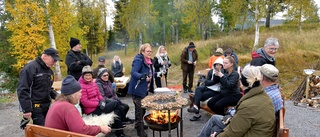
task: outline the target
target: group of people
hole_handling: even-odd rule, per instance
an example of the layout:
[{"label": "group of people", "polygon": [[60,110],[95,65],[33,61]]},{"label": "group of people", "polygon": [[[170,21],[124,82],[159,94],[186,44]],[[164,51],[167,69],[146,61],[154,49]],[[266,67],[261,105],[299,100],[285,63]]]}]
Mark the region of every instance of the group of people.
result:
[{"label": "group of people", "polygon": [[217,49],[215,54],[210,58],[209,63],[212,69],[209,71],[204,84],[196,88],[194,98],[194,107],[188,108],[188,112],[195,114],[189,121],[196,121],[200,119],[201,115],[199,114],[200,106],[200,101],[204,101],[208,99],[207,106],[215,113],[211,118],[204,126],[198,135],[199,137],[232,136],[273,136],[275,132],[276,128],[275,128],[280,109],[284,106],[279,87],[276,83],[280,71],[275,67],[275,55],[279,47],[278,39],[270,37],[265,42],[264,47],[258,49],[252,53],[252,60],[250,64],[244,67],[241,73],[236,71],[237,62],[236,61],[237,57],[232,51],[228,51],[226,56],[222,55],[222,49]]},{"label": "group of people", "polygon": [[[116,129],[115,136],[126,136],[123,131],[124,122],[131,121],[126,115],[130,107],[120,100],[115,93],[114,77],[119,77],[123,76],[123,66],[119,56],[115,56],[112,65],[112,70],[105,68],[105,57],[99,57],[98,67],[92,70],[90,66],[92,65],[92,60],[86,55],[81,52],[81,47],[80,40],[71,37],[70,44],[71,49],[66,56],[66,62],[68,69],[68,76],[62,81],[61,94],[57,94],[51,87],[53,82],[53,71],[50,69],[56,62],[61,60],[56,50],[52,48],[46,49],[41,56],[27,64],[21,71],[17,91],[19,99],[21,111],[24,119],[33,119],[34,124],[91,135],[95,135],[101,132],[106,134],[112,130],[107,126],[89,126],[84,123],[79,112],[74,105],[80,104],[84,114],[100,115],[104,113],[109,113],[113,111],[119,118],[116,118],[112,127]],[[245,67],[241,75],[237,72],[238,58],[234,52],[229,48],[223,54],[223,49],[218,48],[214,54],[209,60],[209,66],[211,69],[208,73],[204,84],[195,88],[194,105],[187,111],[196,114],[189,120],[196,121],[202,116],[199,114],[200,106],[200,102],[211,98],[208,102],[209,108],[216,113],[206,124],[199,136],[222,136],[245,135],[249,136],[257,134],[255,128],[265,128],[266,133],[273,130],[276,115],[270,115],[270,109],[273,105],[275,114],[282,106],[282,102],[280,92],[275,82],[278,76],[278,71],[275,67],[275,60],[274,56],[279,47],[278,39],[270,38],[266,40],[264,47],[259,49],[252,53],[252,59],[250,67]],[[152,48],[150,44],[146,43],[141,45],[138,53],[134,58],[132,62],[131,76],[128,88],[128,93],[132,95],[133,103],[135,107],[135,127],[138,136],[147,136],[144,130],[148,127],[143,124],[143,117],[146,112],[141,106],[141,100],[148,95],[149,92],[153,93],[156,85],[157,88],[167,85],[168,70],[172,64],[163,45],[159,47],[154,57],[152,59]],[[190,42],[188,46],[184,48],[180,56],[181,66],[183,77],[182,84],[184,92],[192,92],[194,72],[198,59],[198,54],[194,43]],[[233,114],[231,122],[227,125],[221,126],[221,118],[226,115],[225,108],[229,106],[235,106],[232,112],[228,111],[228,114]],[[279,102],[272,104],[270,97],[276,98]],[[246,126],[236,126],[241,122],[247,122]],[[56,100],[50,108],[52,98]],[[254,116],[249,118],[248,112]],[[241,131],[233,130],[239,127]],[[240,89],[244,90],[244,96],[243,94]],[[263,66],[260,68],[253,66]],[[20,126],[24,128],[25,124]]]},{"label": "group of people", "polygon": [[[23,119],[20,126],[23,129],[31,118],[34,124],[90,135],[96,135],[101,132],[105,134],[111,132],[111,128],[108,126],[98,126],[86,125],[82,118],[82,112],[87,115],[99,115],[114,112],[117,116],[111,126],[115,131],[115,135],[118,137],[126,137],[123,131],[124,124],[127,122],[134,122],[126,116],[129,109],[129,106],[120,100],[115,93],[114,74],[119,77],[123,76],[122,69],[122,65],[119,56],[115,56],[111,71],[104,67],[105,61],[105,57],[99,57],[99,62],[98,67],[93,70],[91,69],[92,61],[89,57],[81,52],[81,45],[80,40],[71,37],[70,42],[71,49],[67,54],[65,62],[68,68],[68,75],[62,82],[60,94],[53,90],[52,86],[54,79],[53,71],[51,69],[57,61],[61,61],[57,50],[53,48],[45,49],[42,55],[35,60],[30,62],[22,69],[20,73],[17,91],[20,107],[20,111],[23,112]],[[80,104],[82,109],[78,110],[75,106]],[[51,106],[51,100],[54,99],[55,101]]]}]

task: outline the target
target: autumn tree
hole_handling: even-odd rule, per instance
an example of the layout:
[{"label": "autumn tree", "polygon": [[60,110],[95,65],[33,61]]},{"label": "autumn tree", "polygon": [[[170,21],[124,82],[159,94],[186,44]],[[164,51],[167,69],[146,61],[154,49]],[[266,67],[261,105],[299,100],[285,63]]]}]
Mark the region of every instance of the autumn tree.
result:
[{"label": "autumn tree", "polygon": [[286,16],[288,17],[292,24],[297,24],[299,28],[299,31],[302,31],[302,24],[304,20],[306,20],[311,21],[309,20],[319,21],[317,13],[317,9],[318,10],[314,1],[315,0],[301,0],[297,1],[293,0],[286,0],[285,3],[287,4],[288,8],[288,12]]},{"label": "autumn tree", "polygon": [[43,50],[46,46],[44,44],[46,40],[45,34],[47,31],[47,26],[45,20],[44,8],[39,8],[39,2],[32,0],[16,0],[15,2],[11,1],[7,1],[6,6],[6,10],[11,14],[12,20],[9,20],[7,26],[8,30],[12,32],[12,36],[10,37],[9,41],[12,45],[11,54],[16,58],[17,62],[13,64],[15,69],[20,70],[29,60],[33,60],[39,55],[40,55]]},{"label": "autumn tree", "polygon": [[[119,39],[122,39],[124,44],[127,45],[128,45],[129,38],[128,37],[127,31],[125,27],[121,22],[122,15],[124,15],[123,11],[128,3],[127,2],[129,1],[125,0],[120,0],[115,2],[116,13],[115,13],[113,29],[116,36],[115,37]],[[126,56],[126,47],[127,49],[126,45],[124,48],[125,54]],[[112,42],[114,41],[110,41],[110,45]],[[109,37],[111,37],[110,35]]]}]

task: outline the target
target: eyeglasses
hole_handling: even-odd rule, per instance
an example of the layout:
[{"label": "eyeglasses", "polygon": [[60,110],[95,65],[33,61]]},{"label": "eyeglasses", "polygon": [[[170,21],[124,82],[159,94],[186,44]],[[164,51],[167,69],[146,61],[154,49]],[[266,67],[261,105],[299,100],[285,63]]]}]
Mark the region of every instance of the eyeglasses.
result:
[{"label": "eyeglasses", "polygon": [[277,48],[267,48],[271,51],[277,51],[279,49]]},{"label": "eyeglasses", "polygon": [[150,51],[146,51],[144,52],[151,53],[152,53],[152,51],[148,50]]},{"label": "eyeglasses", "polygon": [[107,73],[106,75],[102,75],[102,77],[108,77],[109,75]]}]

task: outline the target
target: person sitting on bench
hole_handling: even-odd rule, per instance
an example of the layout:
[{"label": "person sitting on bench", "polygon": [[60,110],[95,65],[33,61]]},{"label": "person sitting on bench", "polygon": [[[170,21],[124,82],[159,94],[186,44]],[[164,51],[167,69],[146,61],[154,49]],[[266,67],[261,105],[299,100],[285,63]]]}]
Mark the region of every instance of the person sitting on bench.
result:
[{"label": "person sitting on bench", "polygon": [[194,106],[188,109],[187,111],[191,113],[195,113],[193,117],[189,120],[192,121],[196,121],[202,116],[199,114],[200,106],[200,101],[204,101],[218,94],[220,89],[220,83],[214,84],[212,82],[215,76],[214,70],[218,70],[219,71],[223,69],[223,59],[220,57],[216,59],[216,60],[212,65],[212,69],[208,72],[205,83],[207,83],[207,84],[197,87],[195,91],[194,100]]},{"label": "person sitting on bench", "polygon": [[81,88],[80,84],[76,81],[74,77],[70,75],[69,75],[63,80],[61,88],[61,94],[58,95],[55,102],[53,104],[49,109],[45,121],[45,126],[47,127],[64,130],[83,134],[90,135],[94,136],[101,132],[105,134],[111,132],[111,128],[107,126],[90,125],[86,125],[77,109],[74,105],[78,103],[80,99],[81,95]]},{"label": "person sitting on bench", "polygon": [[[267,64],[265,64],[260,68],[260,71],[262,76],[260,82],[261,85],[264,89],[271,99],[274,107],[274,112],[276,113],[275,117],[277,117],[277,114],[282,107],[283,107],[282,100],[280,93],[278,89],[274,88],[275,82],[277,80],[279,71],[274,66]],[[212,135],[210,136],[215,136],[221,132],[227,126],[221,122],[221,119],[227,119],[220,115],[213,115],[210,119],[205,125],[202,129],[198,137],[209,137],[211,133]],[[249,88],[248,89],[247,82],[245,81],[251,81],[249,80],[243,81],[246,79],[242,79],[241,82],[243,83],[241,88],[245,89],[245,93],[247,93]],[[231,117],[229,117],[230,119],[226,121],[229,121],[234,116],[235,110],[234,111],[230,110],[228,110]],[[242,73],[244,76],[241,77],[247,77],[248,73],[247,68],[244,69],[247,70]],[[257,73],[259,72],[254,72]]]}]

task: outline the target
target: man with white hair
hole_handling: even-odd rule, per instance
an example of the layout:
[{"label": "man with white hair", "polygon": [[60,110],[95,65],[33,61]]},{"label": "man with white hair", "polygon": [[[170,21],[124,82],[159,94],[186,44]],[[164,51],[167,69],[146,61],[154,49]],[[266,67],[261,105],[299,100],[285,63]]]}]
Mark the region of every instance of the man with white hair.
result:
[{"label": "man with white hair", "polygon": [[265,42],[264,47],[262,47],[253,52],[252,53],[252,58],[251,65],[254,66],[261,66],[265,64],[270,64],[275,66],[276,64],[275,55],[277,52],[279,48],[279,43],[277,38],[269,37]]}]

